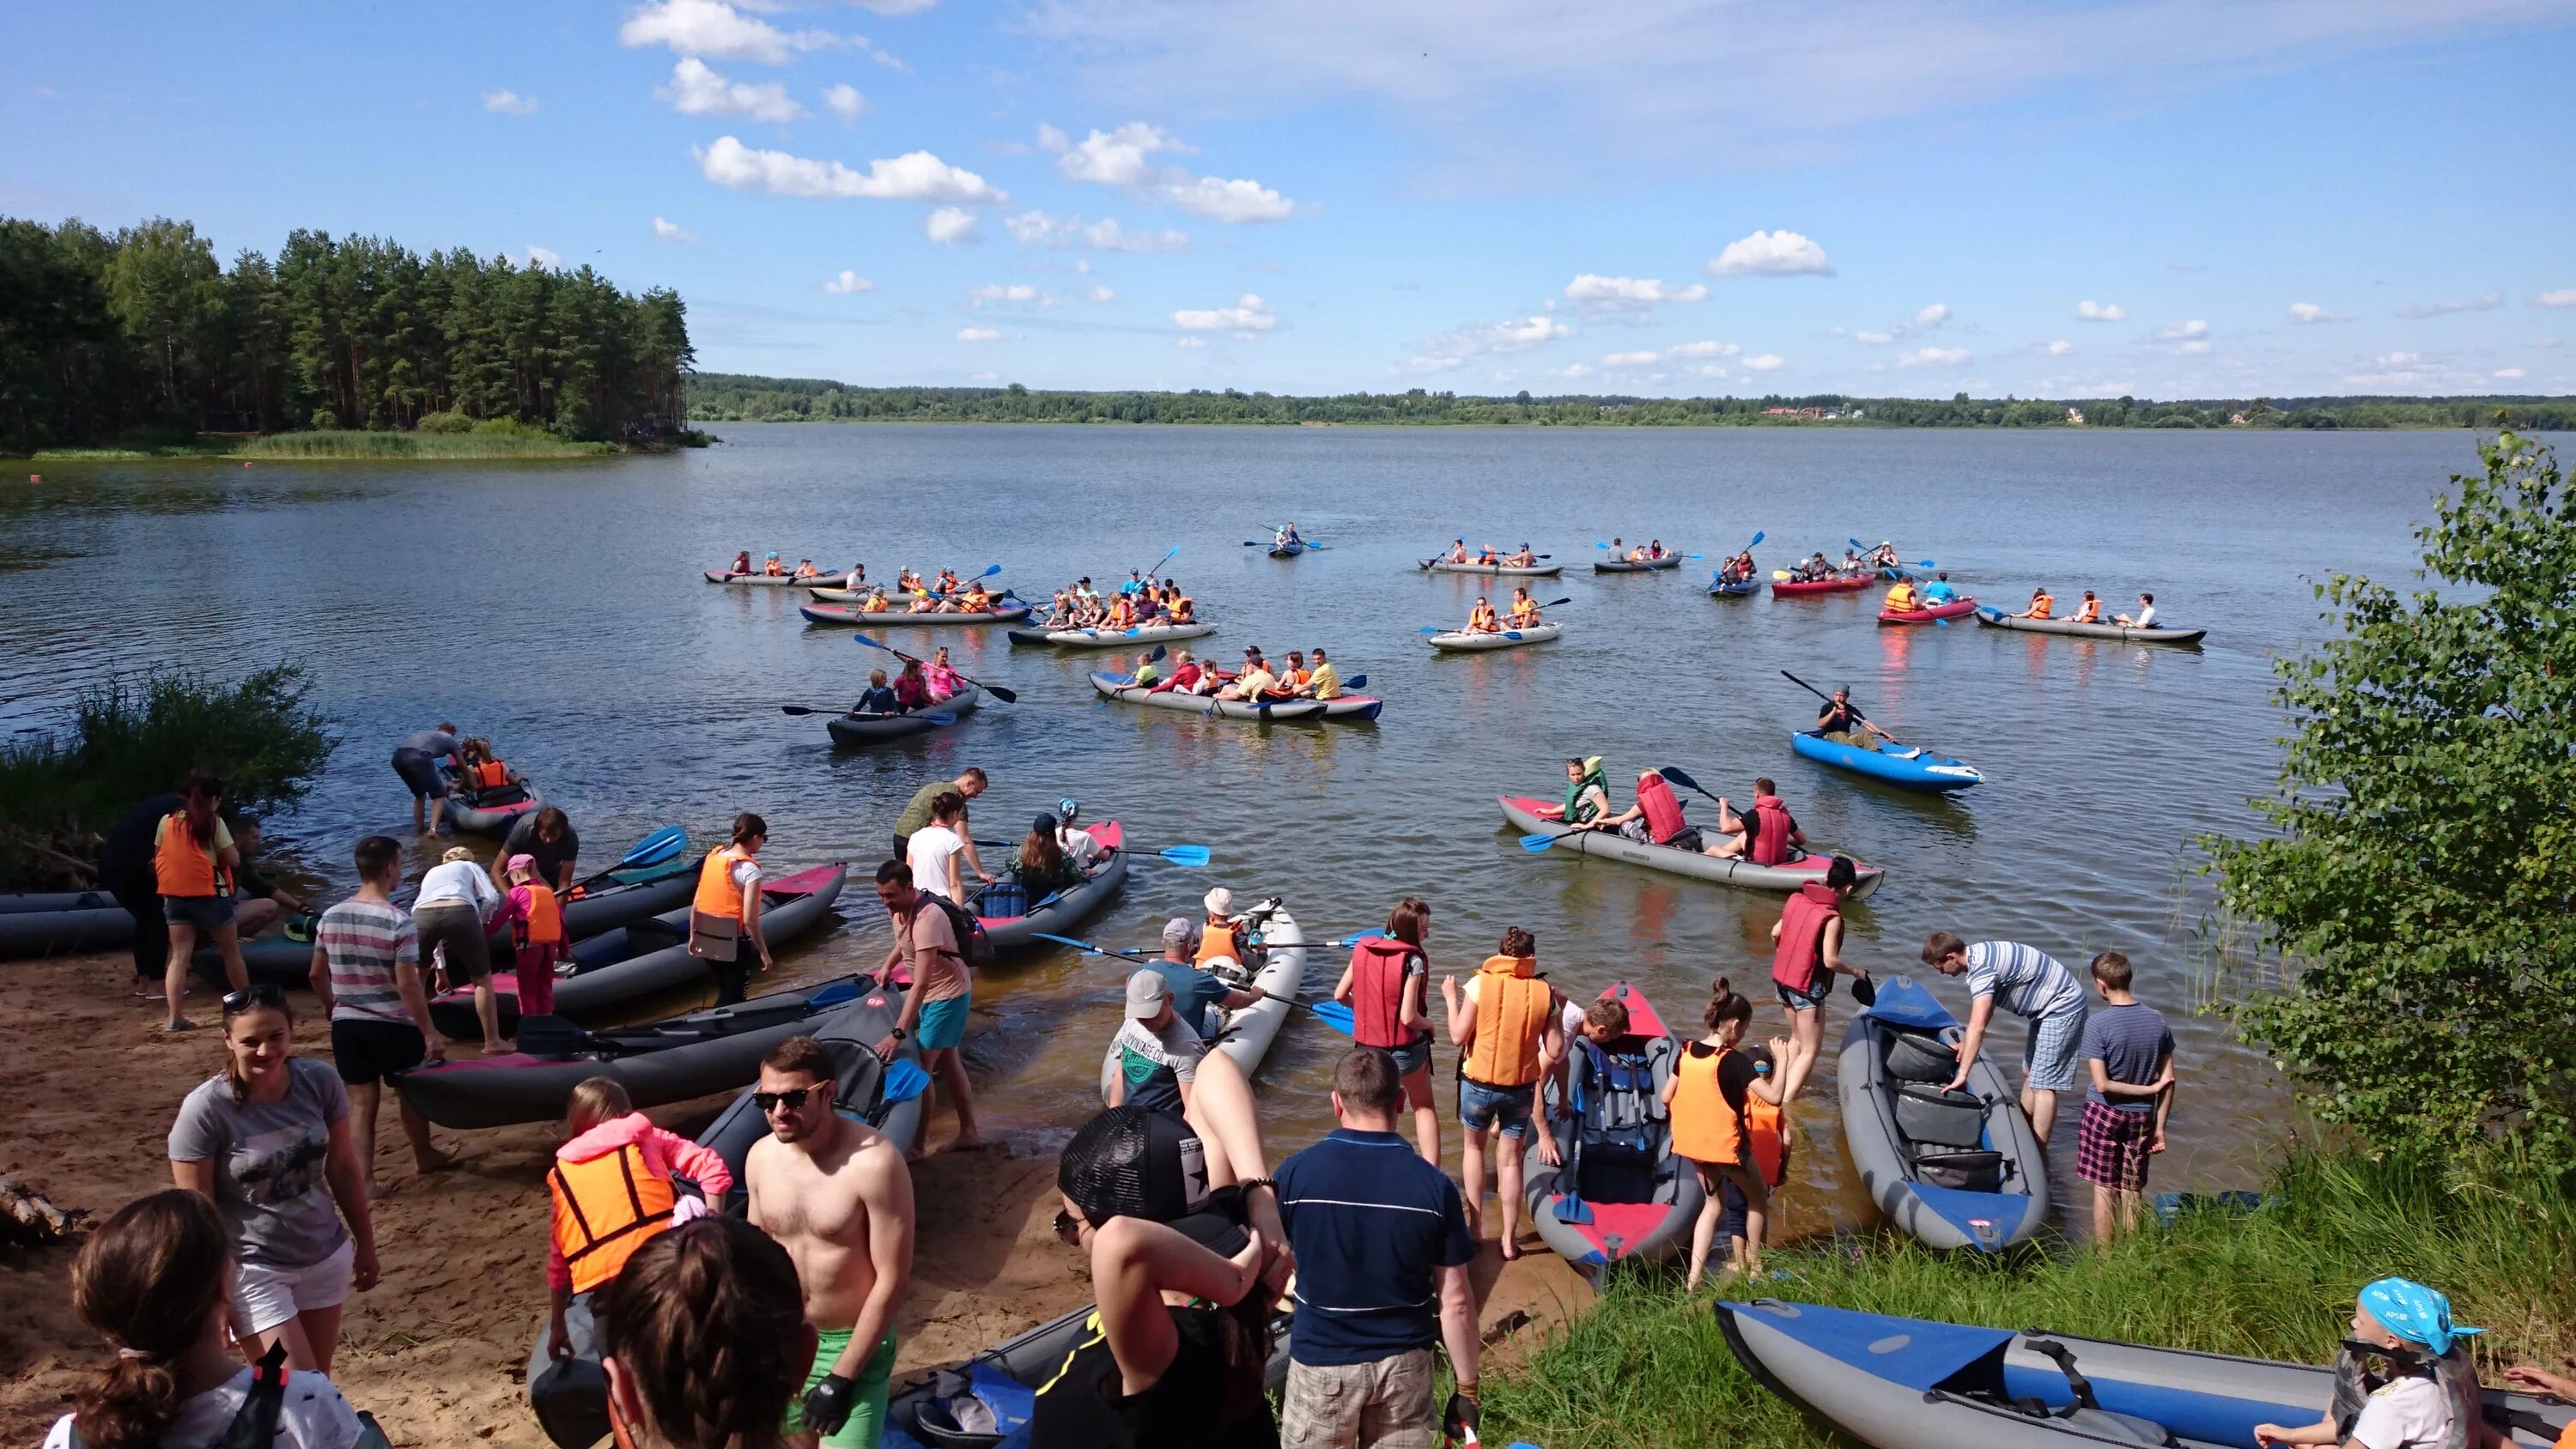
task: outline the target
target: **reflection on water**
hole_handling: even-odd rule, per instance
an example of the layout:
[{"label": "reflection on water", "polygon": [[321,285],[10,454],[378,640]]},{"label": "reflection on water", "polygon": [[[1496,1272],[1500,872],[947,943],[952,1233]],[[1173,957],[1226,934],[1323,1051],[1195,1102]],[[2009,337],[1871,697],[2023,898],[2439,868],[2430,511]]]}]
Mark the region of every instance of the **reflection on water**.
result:
[{"label": "reflection on water", "polygon": [[[408,806],[385,763],[394,737],[446,717],[493,736],[603,852],[674,821],[707,843],[743,808],[768,817],[778,864],[881,859],[893,811],[920,785],[977,764],[993,774],[976,833],[1009,840],[1065,794],[1145,845],[1208,844],[1216,864],[1196,872],[1141,858],[1125,894],[1082,932],[1102,944],[1143,946],[1212,885],[1284,897],[1319,940],[1376,925],[1402,893],[1434,901],[1438,970],[1469,971],[1511,923],[1535,930],[1550,978],[1578,997],[1630,977],[1677,1023],[1694,1023],[1716,975],[1762,992],[1779,901],[1579,856],[1523,853],[1492,804],[1497,793],[1559,794],[1565,756],[1606,755],[1621,805],[1638,766],[1674,764],[1741,804],[1771,775],[1812,838],[1887,865],[1884,889],[1849,913],[1848,957],[1881,975],[1910,971],[1928,930],[2029,940],[2074,965],[2110,946],[2137,961],[2141,994],[2176,1018],[2185,1088],[2159,1186],[2242,1186],[2280,1135],[2281,1099],[2267,1066],[2214,1017],[2190,1015],[2206,890],[2181,842],[2198,830],[2245,830],[2278,764],[2268,658],[2318,631],[2305,577],[2331,565],[2392,579],[2410,566],[2407,528],[2470,453],[2466,435],[1945,434],[1921,432],[734,427],[711,451],[583,466],[46,464],[43,486],[0,485],[0,733],[53,719],[83,685],[161,662],[230,671],[285,657],[307,664],[349,741],[303,812],[270,832],[342,885],[354,836],[407,827]],[[1389,707],[1375,727],[1249,726],[1096,703],[1084,676],[1111,656],[1012,648],[999,629],[867,631],[917,656],[945,643],[963,672],[1020,691],[952,729],[849,755],[778,705],[845,702],[889,655],[799,619],[796,592],[707,586],[698,573],[739,550],[974,572],[995,561],[1024,595],[1150,563],[1177,543],[1176,575],[1222,628],[1202,654],[1321,643]],[[2215,626],[2205,651],[2176,651],[1977,628],[1876,627],[1877,591],[1792,600],[1707,598],[1704,572],[1593,577],[1589,542],[1611,530],[1704,541],[1768,530],[1762,572],[1856,533],[1934,558],[1991,600],[2153,590],[2176,621]],[[1094,1102],[1098,1057],[1118,1020],[1123,964],[1054,950],[985,977],[969,1051],[989,1114],[1033,1145],[1061,1139]],[[1415,561],[1458,533],[1551,551],[1569,573],[1533,586],[1569,630],[1560,642],[1491,654],[1435,655],[1416,628],[1455,627],[1494,581],[1419,572]],[[1984,769],[1987,784],[1932,800],[1796,759],[1786,741],[1817,709],[1781,669],[1826,688],[1843,680],[1891,732]],[[1835,1139],[1830,1060],[1806,1102],[1788,1220],[1801,1230],[1864,1217]],[[1280,1142],[1293,1147],[1329,1122],[1323,1079],[1340,1040],[1300,1015],[1258,1078]],[[783,952],[780,984],[877,964],[888,945],[882,913],[855,880],[836,930]],[[1247,520],[1288,512],[1334,546],[1287,564],[1240,546]],[[2056,1150],[2062,1196],[2074,1196],[2071,1110]],[[1310,954],[1311,986],[1329,987],[1343,953]],[[1786,1026],[1766,1000],[1755,1031]]]}]

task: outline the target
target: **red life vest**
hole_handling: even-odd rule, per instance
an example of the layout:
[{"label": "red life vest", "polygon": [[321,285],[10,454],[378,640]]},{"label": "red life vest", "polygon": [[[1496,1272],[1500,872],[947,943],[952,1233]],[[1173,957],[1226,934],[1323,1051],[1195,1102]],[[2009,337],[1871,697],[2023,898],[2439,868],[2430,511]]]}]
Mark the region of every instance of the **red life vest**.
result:
[{"label": "red life vest", "polygon": [[1788,861],[1792,849],[1791,836],[1796,827],[1794,820],[1777,796],[1764,795],[1755,797],[1753,806],[1758,822],[1750,856],[1753,863],[1763,865],[1777,865]]},{"label": "red life vest", "polygon": [[1652,839],[1658,844],[1669,843],[1688,827],[1680,803],[1661,774],[1649,773],[1639,779],[1636,794]]},{"label": "red life vest", "polygon": [[1356,943],[1351,957],[1353,1038],[1360,1045],[1386,1049],[1413,1046],[1428,1034],[1402,1027],[1400,1017],[1406,977],[1405,964],[1416,955],[1416,947],[1396,938],[1371,938]]},{"label": "red life vest", "polygon": [[1821,941],[1827,925],[1840,914],[1834,892],[1817,880],[1804,885],[1785,903],[1772,971],[1773,981],[1796,992],[1810,992],[1822,965]]}]

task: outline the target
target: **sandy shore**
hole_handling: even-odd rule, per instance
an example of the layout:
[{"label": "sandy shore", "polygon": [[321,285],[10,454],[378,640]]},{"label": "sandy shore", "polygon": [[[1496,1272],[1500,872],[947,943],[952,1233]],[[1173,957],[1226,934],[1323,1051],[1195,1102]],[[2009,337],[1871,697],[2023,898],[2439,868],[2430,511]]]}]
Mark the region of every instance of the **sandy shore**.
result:
[{"label": "sandy shore", "polygon": [[[525,1356],[545,1313],[546,1167],[559,1133],[550,1123],[439,1137],[462,1150],[458,1166],[431,1179],[414,1178],[391,1110],[381,1121],[377,1173],[398,1189],[376,1208],[383,1282],[350,1302],[334,1377],[355,1404],[374,1411],[397,1445],[547,1445],[524,1401]],[[135,1197],[167,1185],[166,1130],[184,1092],[219,1069],[219,1043],[211,1028],[170,1040],[153,1031],[159,1011],[129,996],[125,955],[10,963],[0,977],[0,1039],[9,1042],[11,1104],[0,1126],[0,1164],[64,1207],[102,1216]],[[1082,1260],[1051,1236],[1053,1159],[990,1152],[936,1155],[915,1169],[921,1213],[912,1292],[901,1322],[903,1373],[951,1363],[1089,1299]],[[0,1252],[0,1443],[34,1444],[105,1351],[70,1309],[72,1246]],[[1475,1273],[1490,1341],[1506,1354],[1540,1326],[1588,1304],[1591,1290],[1554,1255],[1534,1251],[1505,1271],[1489,1243]],[[989,1130],[1017,1139],[1060,1134],[1064,1125],[1013,1120],[1006,1083],[983,1101]],[[663,1125],[692,1133],[722,1106],[721,1098],[656,1111]],[[327,1056],[327,1039],[299,1000],[302,1049]]]}]

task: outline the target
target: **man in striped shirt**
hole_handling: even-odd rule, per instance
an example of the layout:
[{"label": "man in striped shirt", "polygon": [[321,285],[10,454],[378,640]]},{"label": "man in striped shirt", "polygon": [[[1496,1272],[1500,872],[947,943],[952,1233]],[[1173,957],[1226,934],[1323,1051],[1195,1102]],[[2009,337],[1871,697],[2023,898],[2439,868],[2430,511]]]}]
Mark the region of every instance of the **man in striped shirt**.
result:
[{"label": "man in striped shirt", "polygon": [[2058,1094],[2074,1087],[2088,1010],[2086,991],[2068,969],[2035,947],[1996,940],[1969,944],[1953,933],[1941,930],[1930,935],[1921,953],[1923,961],[1946,975],[1966,977],[1973,1003],[1958,1051],[1960,1067],[1950,1089],[1962,1089],[1998,1003],[2030,1023],[2023,1058],[2025,1080],[2020,1100],[2044,1151],[2053,1131]]},{"label": "man in striped shirt", "polygon": [[[383,1085],[387,1076],[444,1059],[444,1044],[432,1025],[419,967],[417,934],[410,916],[389,897],[402,875],[401,847],[393,838],[377,835],[360,840],[353,853],[362,884],[353,896],[328,908],[316,922],[310,984],[330,1017],[334,1066],[347,1088],[360,1163],[371,1195],[375,1192],[373,1161],[376,1123]],[[450,1160],[433,1145],[427,1119],[407,1102],[400,1102],[400,1116],[420,1173],[434,1172]]]}]

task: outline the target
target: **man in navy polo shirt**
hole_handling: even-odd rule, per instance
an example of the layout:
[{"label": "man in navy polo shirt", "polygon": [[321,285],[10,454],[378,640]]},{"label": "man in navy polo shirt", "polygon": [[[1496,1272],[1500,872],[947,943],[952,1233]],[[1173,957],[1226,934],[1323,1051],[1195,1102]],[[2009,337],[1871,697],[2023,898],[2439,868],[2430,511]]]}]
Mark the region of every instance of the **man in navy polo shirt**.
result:
[{"label": "man in navy polo shirt", "polygon": [[1466,1266],[1477,1255],[1456,1185],[1394,1131],[1403,1100],[1401,1075],[1386,1051],[1356,1046],[1336,1065],[1332,1098],[1340,1128],[1283,1163],[1275,1176],[1280,1211],[1296,1260],[1296,1306],[1280,1439],[1282,1449],[1349,1449],[1353,1446],[1430,1449],[1438,1430],[1433,1413],[1434,1343],[1445,1342],[1458,1388],[1445,1418],[1473,1423],[1479,1347],[1474,1298]]}]

